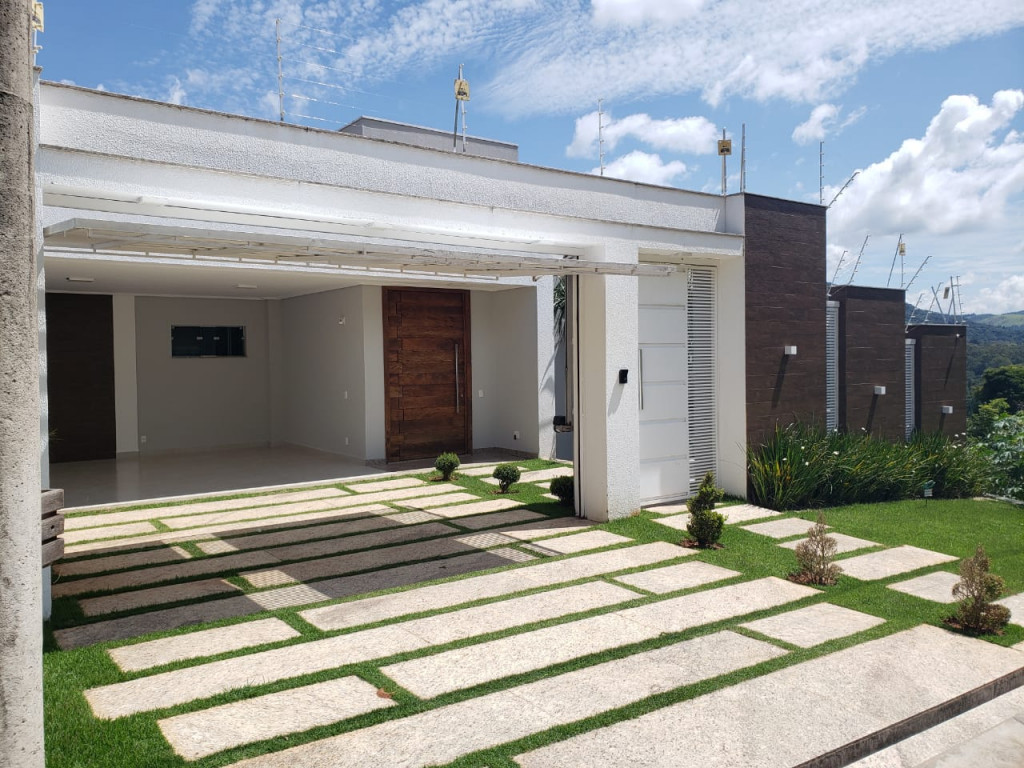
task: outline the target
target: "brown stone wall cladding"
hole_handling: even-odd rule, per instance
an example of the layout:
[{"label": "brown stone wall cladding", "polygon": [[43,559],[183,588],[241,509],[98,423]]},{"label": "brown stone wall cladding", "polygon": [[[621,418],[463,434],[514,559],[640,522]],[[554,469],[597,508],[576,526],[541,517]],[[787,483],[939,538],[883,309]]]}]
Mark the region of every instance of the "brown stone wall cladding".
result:
[{"label": "brown stone wall cladding", "polygon": [[[839,426],[849,432],[866,431],[875,436],[898,440],[903,438],[905,430],[905,290],[857,286],[841,286],[833,290],[831,298],[840,302],[839,317]],[[876,386],[885,386],[885,395],[875,395]]]},{"label": "brown stone wall cladding", "polygon": [[[925,432],[940,432],[950,435],[962,433],[966,430],[967,407],[966,374],[967,327],[962,325],[918,325],[907,328],[907,337],[916,340],[915,351],[915,379],[916,385],[915,412],[915,423],[918,429]],[[942,414],[942,406],[952,406],[953,414]]]},{"label": "brown stone wall cladding", "polygon": [[[826,231],[825,207],[746,194],[745,198],[746,346],[747,430],[749,444],[755,446],[779,424],[785,425],[796,421],[825,423],[825,371]],[[789,345],[798,347],[796,356],[786,357],[783,348]]]}]

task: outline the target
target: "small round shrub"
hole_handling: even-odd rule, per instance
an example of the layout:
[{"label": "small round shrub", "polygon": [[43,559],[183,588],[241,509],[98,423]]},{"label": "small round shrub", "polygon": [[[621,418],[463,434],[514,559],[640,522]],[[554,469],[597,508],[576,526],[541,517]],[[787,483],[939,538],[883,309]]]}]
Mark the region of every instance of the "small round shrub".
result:
[{"label": "small round shrub", "polygon": [[720,538],[725,521],[725,517],[714,509],[715,503],[724,497],[724,491],[714,486],[714,472],[707,472],[696,495],[686,503],[690,512],[690,521],[687,526],[687,531],[697,543],[700,548],[708,548],[714,545]]},{"label": "small round shrub", "polygon": [[452,452],[444,452],[438,456],[435,462],[435,469],[440,472],[444,481],[450,480],[452,475],[459,466],[460,461],[457,455]]},{"label": "small round shrub", "polygon": [[1010,610],[993,602],[1001,597],[1005,591],[1005,583],[1002,578],[989,572],[990,562],[983,547],[979,545],[974,556],[962,561],[960,567],[961,580],[953,588],[953,596],[959,601],[955,620],[967,631],[978,634],[1001,633],[1011,617]]},{"label": "small round shrub", "polygon": [[834,562],[838,546],[836,539],[828,534],[824,516],[820,512],[817,521],[808,531],[808,537],[796,545],[795,554],[801,570],[797,573],[801,584],[832,585],[836,583],[839,574],[843,569]]},{"label": "small round shrub", "polygon": [[513,464],[508,463],[499,465],[493,470],[492,477],[498,480],[501,493],[507,493],[510,487],[520,479],[521,474],[519,468]]},{"label": "small round shrub", "polygon": [[568,476],[557,477],[552,479],[550,485],[550,490],[551,494],[557,497],[562,504],[569,506],[574,505],[574,481],[572,477]]}]

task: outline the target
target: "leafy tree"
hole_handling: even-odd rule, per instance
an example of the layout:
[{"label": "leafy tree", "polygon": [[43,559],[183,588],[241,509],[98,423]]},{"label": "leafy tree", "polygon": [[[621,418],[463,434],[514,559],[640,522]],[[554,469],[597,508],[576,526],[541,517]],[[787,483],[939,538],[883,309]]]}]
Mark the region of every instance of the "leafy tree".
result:
[{"label": "leafy tree", "polygon": [[1024,365],[1010,365],[986,370],[982,377],[982,382],[977,394],[978,405],[1002,398],[1008,403],[1011,414],[1024,410]]},{"label": "leafy tree", "polygon": [[968,432],[971,437],[984,440],[992,431],[995,423],[1009,414],[1009,406],[1005,398],[997,398],[989,402],[979,405],[977,412],[968,418]]}]

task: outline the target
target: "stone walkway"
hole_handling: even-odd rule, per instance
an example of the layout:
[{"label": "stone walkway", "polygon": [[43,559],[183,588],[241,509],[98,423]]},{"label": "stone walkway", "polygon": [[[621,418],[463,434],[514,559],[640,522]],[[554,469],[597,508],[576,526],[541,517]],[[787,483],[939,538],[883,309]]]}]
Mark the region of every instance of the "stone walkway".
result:
[{"label": "stone walkway", "polygon": [[[348,481],[339,487],[85,515],[72,527],[83,550],[60,566],[55,595],[75,602],[88,620],[54,633],[61,648],[101,644],[121,674],[83,691],[93,717],[154,726],[180,757],[250,768],[441,766],[468,755],[603,715],[610,725],[561,731],[557,741],[524,742],[506,755],[525,768],[700,764],[702,768],[793,765],[865,736],[1024,667],[1024,653],[925,626],[891,634],[883,618],[830,603],[828,593],[771,576],[754,577],[709,562],[715,555],[665,542],[639,543],[629,537],[572,517],[549,517],[556,504],[525,508],[516,498],[478,496],[455,484],[399,476]],[[870,581],[952,562],[948,555],[910,547],[891,547],[839,560],[853,578]],[[748,505],[723,508],[731,524],[794,546],[812,523]],[[957,731],[976,739],[1013,738],[1016,714],[1003,707]],[[887,586],[929,600],[949,592],[951,573],[936,571]],[[833,531],[844,553],[881,546]],[[676,508],[654,522],[684,530],[688,514]],[[913,754],[936,760],[950,748],[935,740]],[[723,688],[716,678],[753,667],[752,676]],[[792,664],[797,653],[819,653],[838,639],[844,649]],[[863,768],[917,768],[917,762],[863,762]],[[572,468],[532,472],[523,482],[543,482]],[[487,481],[493,464],[459,471]],[[248,744],[267,753],[237,763]],[[187,534],[176,546],[158,537]],[[1016,610],[1024,595],[1005,599]],[[937,762],[927,768],[967,768]],[[107,538],[120,528],[126,539]]]}]

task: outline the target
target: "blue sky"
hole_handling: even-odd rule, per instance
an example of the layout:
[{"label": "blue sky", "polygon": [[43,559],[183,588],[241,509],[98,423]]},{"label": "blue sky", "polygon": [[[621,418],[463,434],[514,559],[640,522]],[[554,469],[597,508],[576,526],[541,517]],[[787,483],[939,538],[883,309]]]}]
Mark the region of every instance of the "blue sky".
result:
[{"label": "blue sky", "polygon": [[[747,124],[747,191],[812,202],[819,199],[819,141],[825,141],[825,202],[830,201],[854,171],[859,175],[829,210],[829,277],[885,286],[900,233],[907,244],[905,281],[930,257],[907,296],[912,304],[931,287],[960,275],[965,312],[1024,311],[1024,3],[1019,0],[782,0],[772,3],[738,0],[171,0],[160,2],[45,0],[46,32],[40,37],[43,78],[205,108],[275,119],[279,110],[274,19],[281,19],[286,119],[292,122],[334,129],[363,114],[449,130],[454,112],[452,81],[462,63],[473,92],[467,114],[468,133],[518,143],[523,162],[584,172],[598,170],[596,100],[604,98],[605,175],[711,192],[721,191],[721,169],[714,142],[723,129],[737,142],[729,166],[729,191],[738,190],[740,130]],[[855,276],[851,268],[868,235]]]}]

